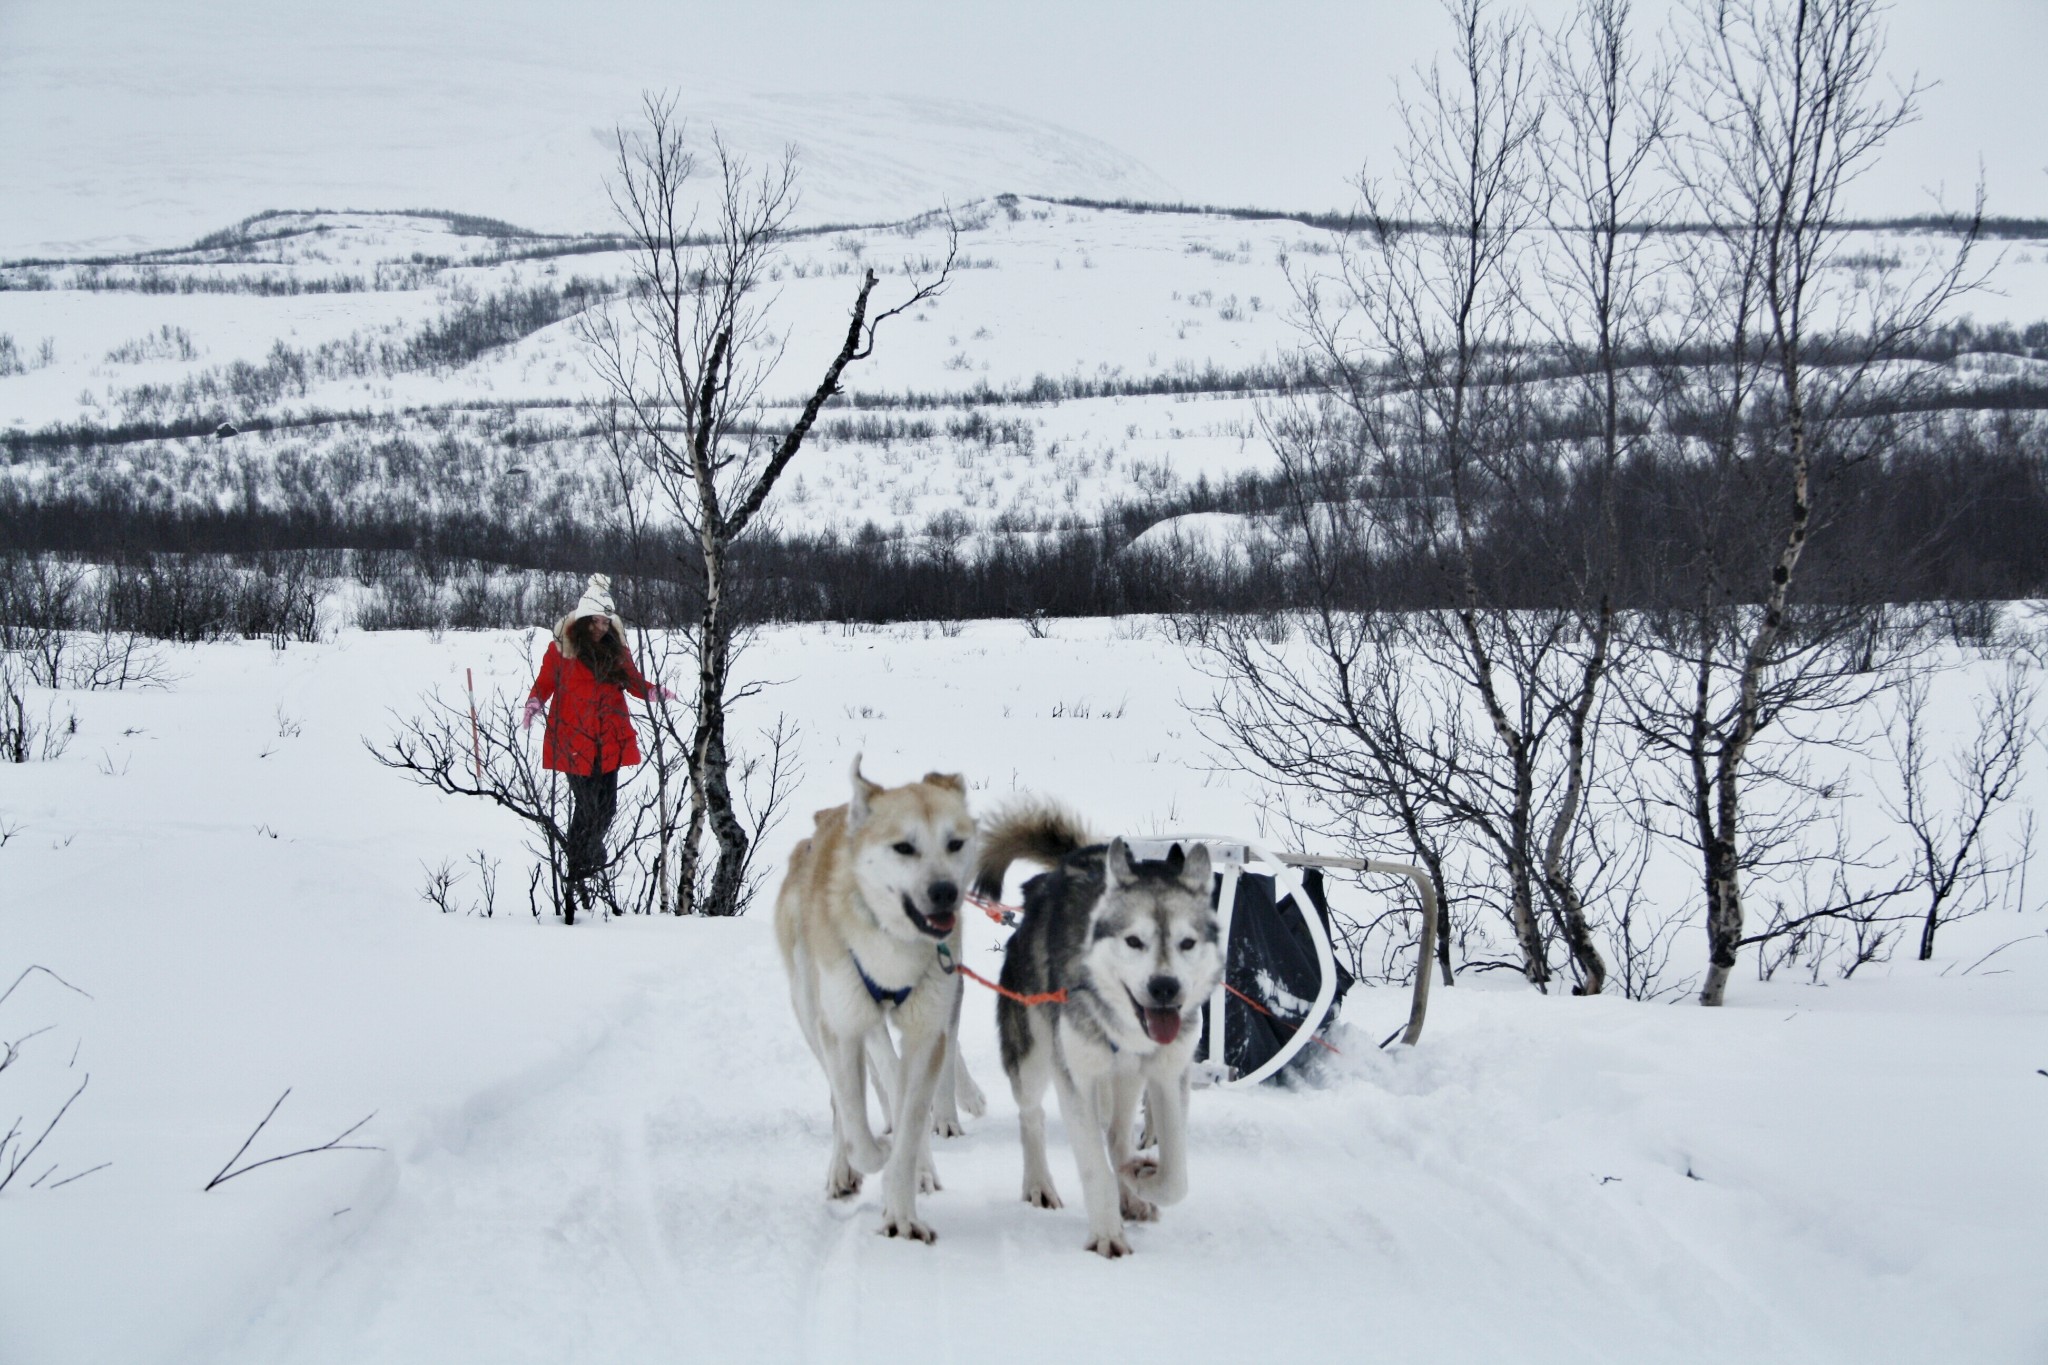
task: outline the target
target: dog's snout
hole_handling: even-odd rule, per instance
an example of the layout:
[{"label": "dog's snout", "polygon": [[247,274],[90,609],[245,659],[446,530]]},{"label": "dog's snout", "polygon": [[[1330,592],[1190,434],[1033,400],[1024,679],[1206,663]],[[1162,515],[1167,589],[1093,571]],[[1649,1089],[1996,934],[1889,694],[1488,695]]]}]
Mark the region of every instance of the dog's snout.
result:
[{"label": "dog's snout", "polygon": [[1181,992],[1181,984],[1178,978],[1169,975],[1159,974],[1152,977],[1148,983],[1148,993],[1157,1006],[1162,1008],[1172,1006],[1178,1002]]},{"label": "dog's snout", "polygon": [[934,909],[942,911],[954,907],[960,899],[959,887],[951,881],[938,881],[930,884],[927,889],[929,900]]}]

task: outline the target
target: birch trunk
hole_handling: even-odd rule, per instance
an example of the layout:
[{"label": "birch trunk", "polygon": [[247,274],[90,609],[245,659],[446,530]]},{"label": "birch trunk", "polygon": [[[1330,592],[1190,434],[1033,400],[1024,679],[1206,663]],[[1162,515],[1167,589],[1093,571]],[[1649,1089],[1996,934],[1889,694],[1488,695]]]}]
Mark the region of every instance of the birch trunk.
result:
[{"label": "birch trunk", "polygon": [[1787,347],[1782,374],[1787,402],[1788,437],[1792,456],[1792,515],[1774,572],[1763,616],[1742,660],[1736,724],[1715,765],[1716,800],[1714,836],[1707,853],[1709,965],[1700,996],[1701,1005],[1720,1006],[1742,937],[1744,918],[1740,881],[1740,773],[1759,723],[1764,675],[1783,636],[1790,587],[1806,544],[1811,513],[1807,439],[1797,350]]}]

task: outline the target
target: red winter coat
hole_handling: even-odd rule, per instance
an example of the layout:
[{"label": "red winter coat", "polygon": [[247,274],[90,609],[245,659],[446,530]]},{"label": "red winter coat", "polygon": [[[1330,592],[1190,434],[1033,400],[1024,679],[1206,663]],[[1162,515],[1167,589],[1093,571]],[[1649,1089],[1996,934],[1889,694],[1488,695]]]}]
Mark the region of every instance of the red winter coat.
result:
[{"label": "red winter coat", "polygon": [[546,769],[583,775],[637,764],[642,761],[624,693],[646,700],[651,689],[628,653],[623,656],[628,680],[623,687],[600,682],[584,660],[564,656],[559,641],[550,643],[529,697],[552,703],[548,710],[542,758]]}]

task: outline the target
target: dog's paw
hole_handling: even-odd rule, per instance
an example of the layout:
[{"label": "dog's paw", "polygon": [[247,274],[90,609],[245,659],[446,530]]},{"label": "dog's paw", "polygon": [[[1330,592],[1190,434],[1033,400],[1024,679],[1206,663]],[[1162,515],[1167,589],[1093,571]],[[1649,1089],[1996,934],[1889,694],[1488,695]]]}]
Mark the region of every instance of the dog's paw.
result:
[{"label": "dog's paw", "polygon": [[1145,1222],[1157,1221],[1159,1214],[1158,1206],[1134,1193],[1128,1187],[1120,1190],[1120,1208],[1122,1216],[1126,1221]]},{"label": "dog's paw", "polygon": [[882,1236],[915,1240],[930,1244],[936,1241],[935,1231],[912,1216],[885,1217],[880,1231]]},{"label": "dog's paw", "polygon": [[1119,1166],[1120,1186],[1127,1200],[1132,1197],[1160,1206],[1178,1203],[1185,1197],[1187,1184],[1184,1171],[1170,1174],[1155,1158],[1137,1156]]},{"label": "dog's paw", "polygon": [[835,1154],[829,1166],[825,1186],[828,1199],[837,1200],[848,1198],[858,1194],[862,1187],[864,1177],[848,1163],[844,1151]]},{"label": "dog's paw", "polygon": [[925,1194],[938,1193],[943,1187],[934,1167],[929,1165],[921,1165],[918,1174],[919,1192]]},{"label": "dog's paw", "polygon": [[1116,1259],[1133,1254],[1133,1248],[1120,1232],[1116,1234],[1099,1234],[1090,1237],[1085,1248],[1107,1259]]},{"label": "dog's paw", "polygon": [[954,1138],[964,1136],[965,1130],[957,1116],[939,1116],[934,1118],[933,1133],[942,1138]]},{"label": "dog's paw", "polygon": [[1048,1182],[1040,1184],[1026,1184],[1023,1193],[1023,1198],[1026,1203],[1041,1209],[1054,1210],[1063,1208],[1063,1203],[1052,1185]]},{"label": "dog's paw", "polygon": [[958,1070],[956,1081],[956,1100],[958,1107],[971,1117],[979,1118],[985,1116],[987,1107],[985,1095],[968,1074],[963,1064]]}]

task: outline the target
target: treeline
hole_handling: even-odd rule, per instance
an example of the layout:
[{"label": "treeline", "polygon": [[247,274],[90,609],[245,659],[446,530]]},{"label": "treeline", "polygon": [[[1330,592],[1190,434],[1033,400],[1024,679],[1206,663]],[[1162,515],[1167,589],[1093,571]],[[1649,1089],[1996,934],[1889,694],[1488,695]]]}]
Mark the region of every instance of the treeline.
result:
[{"label": "treeline", "polygon": [[302,555],[183,556],[139,555],[104,564],[89,572],[75,563],[34,556],[0,555],[0,650],[24,652],[43,661],[30,671],[46,686],[64,686],[62,662],[70,634],[125,635],[187,644],[238,638],[267,638],[279,643],[319,639],[319,607],[326,592],[321,571],[337,565]]},{"label": "treeline", "polygon": [[442,369],[462,366],[493,349],[510,344],[582,310],[609,295],[611,287],[596,281],[575,277],[560,285],[510,286],[493,294],[464,296],[450,309],[384,358],[385,367],[394,370]]},{"label": "treeline", "polygon": [[[1045,201],[1063,206],[1115,212],[1219,217],[1252,222],[1286,221],[1340,233],[1359,231],[1368,225],[1368,219],[1355,211],[1294,211],[1242,206],[1217,206],[1180,201],[1104,200],[1081,197],[1052,197]],[[1973,221],[1953,214],[1925,214],[1888,218],[1844,218],[1834,225],[1846,230],[1959,233],[1972,228]],[[2015,240],[2048,240],[2048,219],[1989,215],[1974,221],[1977,232],[1984,237]],[[1716,230],[1705,222],[1662,222],[1653,224],[1624,225],[1626,230],[1639,233],[1699,234]],[[1411,231],[1431,228],[1428,222],[1403,220],[1394,225]]]},{"label": "treeline", "polygon": [[[828,535],[754,535],[738,545],[741,612],[749,621],[885,621],[1291,609],[1310,601],[1309,588],[1286,537],[1267,530],[1298,516],[1301,489],[1274,475],[1245,474],[1119,505],[1097,523],[975,529],[958,516],[936,518],[923,535],[889,534],[871,525]],[[605,567],[627,583],[643,619],[680,624],[696,614],[696,589],[675,546],[565,514],[515,506],[434,510],[410,498],[351,508],[312,483],[291,483],[275,502],[153,497],[111,479],[53,494],[32,481],[0,483],[0,552],[119,562],[139,556],[373,552],[437,581],[452,563],[568,575]],[[1867,458],[1823,461],[1814,472],[1829,512],[1815,527],[1809,601],[1999,600],[2048,594],[2048,428],[2029,414],[1947,417]],[[1683,511],[1743,495],[1716,464],[1651,447],[1616,471],[1611,530],[1590,489],[1559,483],[1552,495],[1481,508],[1472,566],[1489,597],[1531,609],[1569,602],[1579,586],[1560,570],[1560,547],[1612,536],[1618,607],[1656,609],[1695,594],[1701,523]],[[1459,587],[1449,559],[1429,536],[1355,534],[1330,550],[1354,586],[1347,599],[1357,608],[1417,609],[1452,605]],[[1424,522],[1442,508],[1440,477],[1419,470],[1408,482],[1360,481],[1339,490],[1361,512],[1346,528]],[[1245,539],[1224,555],[1143,534],[1163,521],[1198,512],[1241,517]],[[430,604],[415,616],[435,624]],[[354,574],[345,559],[327,567]]]},{"label": "treeline", "polygon": [[0,273],[0,290],[114,292],[153,295],[248,295],[263,297],[361,293],[384,289],[417,289],[425,282],[421,277],[390,276],[381,270],[374,276],[351,273],[319,276],[276,270],[247,273],[203,273],[173,272],[157,266],[122,271],[92,265],[66,275],[54,275],[37,268]]},{"label": "treeline", "polygon": [[845,404],[857,408],[922,410],[945,408],[1045,404],[1106,397],[1147,396],[1243,395],[1278,391],[1300,383],[1308,376],[1293,363],[1265,363],[1225,368],[1208,361],[1198,366],[1184,360],[1165,371],[1139,375],[1126,374],[1118,367],[1105,373],[1056,376],[1040,373],[1023,384],[992,386],[984,382],[964,390],[909,390],[885,393],[848,392],[842,396]]}]

